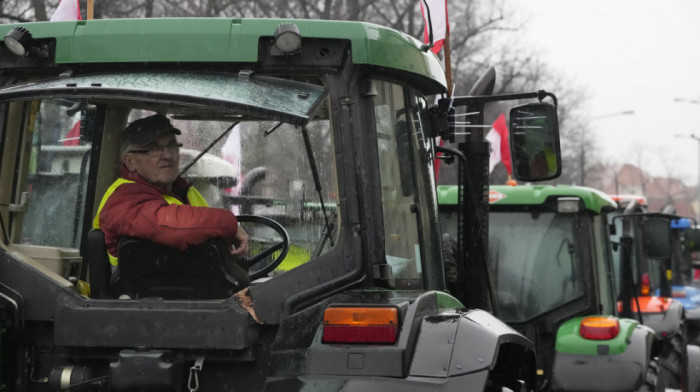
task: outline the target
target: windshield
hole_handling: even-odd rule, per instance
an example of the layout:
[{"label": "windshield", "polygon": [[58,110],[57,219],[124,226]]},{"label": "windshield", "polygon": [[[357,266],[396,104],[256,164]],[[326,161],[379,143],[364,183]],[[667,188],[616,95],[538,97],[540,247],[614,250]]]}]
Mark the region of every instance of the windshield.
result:
[{"label": "windshield", "polygon": [[526,321],[554,309],[583,295],[584,287],[577,247],[586,244],[578,244],[578,238],[575,234],[576,214],[557,214],[550,212],[491,212],[489,230],[489,266],[496,290],[500,315],[505,321],[514,322]]},{"label": "windshield", "polygon": [[[181,175],[204,195],[208,206],[229,209],[238,215],[251,214],[273,219],[284,227],[291,238],[287,256],[272,274],[282,273],[332,249],[338,235],[339,208],[331,122],[322,114],[328,112],[324,86],[281,80],[265,80],[254,94],[244,94],[244,101],[222,105],[202,100],[203,96],[221,92],[221,99],[235,99],[220,89],[213,92],[199,88],[205,94],[163,98],[156,94],[157,86],[148,85],[155,92],[143,100],[119,92],[111,96],[89,90],[61,95],[61,91],[55,91],[47,98],[9,103],[10,111],[27,120],[22,124],[31,136],[31,151],[27,156],[27,177],[18,176],[13,186],[17,205],[24,196],[26,210],[12,221],[13,228],[19,228],[19,234],[10,240],[23,252],[39,260],[46,249],[56,249],[56,259],[45,262],[65,277],[72,273],[65,268],[65,254],[79,260],[77,252],[101,199],[106,188],[119,177],[121,132],[129,122],[157,113],[166,115],[182,133],[178,135]],[[251,240],[250,251],[251,255],[280,241],[280,235],[268,227],[249,223],[242,223]],[[287,97],[276,108],[268,104],[271,92]],[[236,83],[239,92],[251,87],[249,82],[234,82],[229,78],[222,78],[221,83]],[[195,93],[193,86],[203,81],[188,79],[180,84]],[[311,94],[300,99],[301,88],[305,88]],[[308,132],[308,147],[304,139],[303,132]],[[253,269],[265,267],[263,261]],[[98,151],[93,146],[98,143],[102,146]],[[312,155],[317,177],[312,169]]]}]

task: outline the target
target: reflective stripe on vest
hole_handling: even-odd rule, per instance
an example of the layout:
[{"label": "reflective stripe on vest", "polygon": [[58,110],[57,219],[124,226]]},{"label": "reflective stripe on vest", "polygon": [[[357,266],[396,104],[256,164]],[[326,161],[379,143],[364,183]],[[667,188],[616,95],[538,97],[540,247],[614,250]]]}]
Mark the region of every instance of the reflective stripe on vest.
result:
[{"label": "reflective stripe on vest", "polygon": [[[101,201],[96,215],[93,221],[93,229],[100,229],[99,217],[102,209],[107,200],[119,186],[128,183],[135,183],[135,181],[127,180],[119,177],[106,191]],[[201,193],[192,186],[190,186],[186,195],[189,205],[197,207],[208,207],[208,205]],[[169,195],[162,195],[165,200],[168,204],[184,205],[181,201],[174,197]],[[118,265],[118,258],[107,252],[110,263],[113,267]]]}]

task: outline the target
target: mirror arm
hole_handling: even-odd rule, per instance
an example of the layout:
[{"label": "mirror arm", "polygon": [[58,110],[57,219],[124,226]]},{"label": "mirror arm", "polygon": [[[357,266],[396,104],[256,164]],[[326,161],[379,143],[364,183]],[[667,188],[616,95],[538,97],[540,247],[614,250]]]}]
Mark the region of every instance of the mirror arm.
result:
[{"label": "mirror arm", "polygon": [[435,146],[435,151],[436,153],[440,152],[444,154],[444,155],[436,158],[447,160],[451,158],[457,157],[463,165],[467,165],[467,159],[465,155],[461,151],[454,149],[446,147],[440,146]]},{"label": "mirror arm", "polygon": [[454,106],[459,106],[472,104],[485,103],[500,101],[518,100],[536,98],[540,101],[547,97],[551,97],[555,107],[557,106],[558,100],[554,94],[544,90],[540,90],[535,92],[492,95],[487,95],[454,97],[449,99],[441,99],[439,103],[441,107],[449,105]]}]

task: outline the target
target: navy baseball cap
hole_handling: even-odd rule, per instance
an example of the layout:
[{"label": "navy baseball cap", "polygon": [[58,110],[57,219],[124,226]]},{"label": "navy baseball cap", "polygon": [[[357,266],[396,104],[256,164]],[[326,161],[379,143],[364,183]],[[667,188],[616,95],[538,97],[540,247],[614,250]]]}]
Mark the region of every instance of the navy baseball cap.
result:
[{"label": "navy baseball cap", "polygon": [[176,135],[180,135],[181,131],[173,126],[168,118],[159,114],[139,119],[132,122],[123,130],[121,137],[121,143],[122,153],[129,145],[142,146],[147,145],[154,140],[164,132],[170,132]]}]

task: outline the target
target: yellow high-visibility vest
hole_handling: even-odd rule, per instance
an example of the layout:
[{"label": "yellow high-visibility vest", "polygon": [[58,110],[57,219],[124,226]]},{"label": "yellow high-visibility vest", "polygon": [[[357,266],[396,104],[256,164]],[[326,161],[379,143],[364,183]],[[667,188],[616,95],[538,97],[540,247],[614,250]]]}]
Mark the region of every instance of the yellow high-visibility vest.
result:
[{"label": "yellow high-visibility vest", "polygon": [[[100,227],[99,216],[103,207],[107,200],[119,186],[128,183],[136,183],[133,181],[120,178],[110,185],[110,186],[105,193],[101,201],[96,215],[93,221],[93,229],[99,229]],[[194,187],[190,186],[186,196],[191,206],[200,207],[209,207],[206,201],[199,191],[197,191]],[[165,200],[170,204],[184,205],[181,201],[174,197],[169,195],[162,195]],[[116,267],[118,264],[118,258],[108,253],[109,260],[111,265]]]}]

